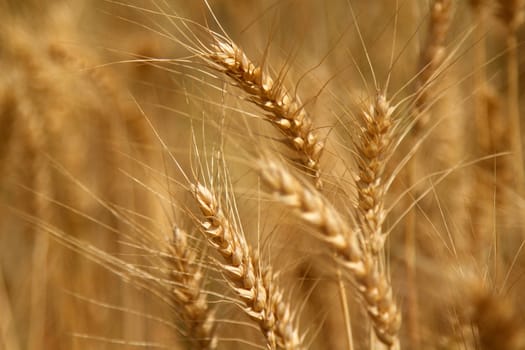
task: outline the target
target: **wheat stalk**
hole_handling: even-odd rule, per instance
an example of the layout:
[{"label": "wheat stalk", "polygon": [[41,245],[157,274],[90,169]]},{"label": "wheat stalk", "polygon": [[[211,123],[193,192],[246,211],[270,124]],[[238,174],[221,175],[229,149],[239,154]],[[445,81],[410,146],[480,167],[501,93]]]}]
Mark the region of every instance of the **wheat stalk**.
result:
[{"label": "wheat stalk", "polygon": [[482,349],[495,349],[504,350],[523,349],[525,346],[525,325],[521,316],[519,317],[508,297],[504,295],[497,295],[493,293],[485,287],[480,287],[471,298],[471,322],[476,326],[479,333],[479,341]]},{"label": "wheat stalk", "polygon": [[364,305],[371,320],[376,334],[379,340],[389,346],[395,346],[398,342],[398,333],[401,321],[401,315],[393,298],[391,285],[386,277],[379,268],[375,254],[368,247],[358,235],[359,230],[353,230],[343,219],[337,210],[317,191],[300,182],[284,167],[274,161],[266,160],[261,162],[261,169],[263,178],[270,186],[279,201],[294,210],[300,218],[315,228],[322,234],[321,239],[333,250],[343,266],[351,275],[363,300]]},{"label": "wheat stalk", "polygon": [[372,252],[377,254],[382,250],[386,237],[382,229],[386,214],[384,207],[384,198],[386,190],[385,167],[392,148],[396,124],[393,118],[395,108],[390,106],[383,93],[378,93],[373,103],[370,104],[368,110],[364,110],[361,115],[364,125],[356,143],[356,160],[358,167],[358,176],[356,180],[356,185],[358,196],[357,218],[359,225]]},{"label": "wheat stalk", "polygon": [[164,248],[167,252],[165,258],[166,263],[170,266],[168,280],[172,280],[176,283],[171,292],[176,303],[181,306],[183,318],[189,328],[190,338],[196,341],[199,345],[200,349],[207,349],[212,350],[217,348],[218,339],[215,333],[215,319],[213,311],[210,310],[206,296],[202,291],[203,275],[200,266],[196,263],[197,258],[187,241],[187,233],[178,227],[175,227],[173,231],[173,241]]},{"label": "wheat stalk", "polygon": [[[434,0],[431,7],[427,39],[420,56],[418,79],[416,81],[416,97],[414,109],[416,115],[423,112],[427,103],[431,98],[433,81],[439,73],[439,69],[443,62],[446,56],[445,40],[449,30],[452,10],[452,0]],[[428,115],[419,116],[414,128],[417,131],[423,128],[428,121]]]},{"label": "wheat stalk", "polygon": [[[427,105],[433,98],[433,88],[440,72],[440,68],[443,64],[447,52],[445,42],[449,29],[451,20],[452,0],[434,0],[431,5],[426,41],[419,57],[419,72],[417,76],[415,90],[415,99],[412,113],[415,119],[414,127],[411,131],[410,138],[412,144],[416,143],[429,122],[430,116]],[[411,210],[408,214],[405,223],[405,254],[407,294],[407,317],[406,321],[412,348],[418,348],[420,343],[418,292],[416,277],[416,230],[417,220],[415,210]],[[412,188],[417,179],[415,166],[419,163],[417,153],[412,160],[408,162],[406,170],[408,187]]]},{"label": "wheat stalk", "polygon": [[201,225],[210,245],[223,256],[224,264],[220,265],[232,287],[244,304],[243,311],[258,324],[266,339],[270,349],[281,349],[290,350],[303,348],[301,339],[288,304],[285,300],[282,292],[278,289],[275,277],[268,267],[264,267],[255,254],[251,250],[242,233],[237,231],[226,215],[214,194],[204,185],[199,183],[191,185],[191,191],[198,204],[201,211],[204,216]]},{"label": "wheat stalk", "polygon": [[521,124],[519,108],[519,78],[518,45],[517,30],[523,22],[525,18],[524,0],[498,0],[495,16],[506,27],[506,41],[507,51],[506,55],[507,61],[507,92],[508,133],[511,135],[511,149],[514,154],[514,158],[515,186],[519,194],[523,196],[525,193],[525,173],[522,147]]},{"label": "wheat stalk", "polygon": [[287,145],[301,155],[300,161],[315,177],[317,185],[321,187],[319,161],[324,145],[313,128],[312,121],[299,98],[290,94],[280,82],[275,80],[265,71],[264,67],[254,64],[240,48],[234,43],[216,38],[211,51],[205,56],[214,68],[222,72],[234,80],[237,85],[249,95],[248,100],[267,112],[265,116],[268,121],[284,134]]}]

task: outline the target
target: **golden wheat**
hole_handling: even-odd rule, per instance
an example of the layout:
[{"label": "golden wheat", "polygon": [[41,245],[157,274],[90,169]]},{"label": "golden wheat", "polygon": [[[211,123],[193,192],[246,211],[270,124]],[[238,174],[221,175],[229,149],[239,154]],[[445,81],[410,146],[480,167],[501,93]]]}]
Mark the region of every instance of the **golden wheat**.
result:
[{"label": "golden wheat", "polygon": [[212,44],[212,50],[207,56],[216,66],[235,81],[239,87],[249,94],[249,100],[268,113],[265,117],[286,136],[288,145],[302,154],[302,164],[315,175],[317,186],[321,186],[319,170],[319,159],[322,153],[324,146],[314,130],[311,119],[308,115],[300,99],[296,96],[292,96],[284,87],[280,81],[276,81],[266,72],[264,67],[258,66],[251,62],[244,52],[232,42],[227,42],[217,38],[216,43]]},{"label": "golden wheat", "polygon": [[[298,181],[282,166],[274,162],[266,161],[262,168],[263,177],[271,186],[282,203],[294,209],[301,218],[306,222],[317,228],[323,236],[322,239],[337,255],[341,259],[340,263],[349,273],[354,280],[370,317],[374,324],[374,328],[379,339],[389,346],[394,346],[398,341],[397,334],[401,321],[401,316],[394,300],[390,283],[379,268],[375,255],[377,246],[371,247],[368,241],[370,237],[370,231],[364,231],[364,227],[360,226],[356,229],[352,229],[349,223],[345,222],[337,211],[317,192],[304,186]],[[375,213],[368,211],[370,219],[376,221]],[[363,231],[360,237],[356,234],[363,227]],[[368,221],[364,224],[370,225]]]},{"label": "golden wheat", "polygon": [[525,8],[523,0],[473,1],[430,0],[322,1],[148,0],[59,0],[52,2],[0,0],[1,33],[0,80],[0,349],[134,349],[138,348],[201,349],[444,349],[517,350],[525,347],[524,308],[520,302],[525,279],[523,202],[525,183],[522,136],[521,46]]}]

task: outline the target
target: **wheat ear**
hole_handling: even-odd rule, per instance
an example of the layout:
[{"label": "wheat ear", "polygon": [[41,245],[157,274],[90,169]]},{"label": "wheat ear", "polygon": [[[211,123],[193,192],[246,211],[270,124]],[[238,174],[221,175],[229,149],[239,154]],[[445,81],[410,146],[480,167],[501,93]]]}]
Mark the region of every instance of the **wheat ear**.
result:
[{"label": "wheat ear", "polygon": [[483,349],[493,349],[504,350],[521,349],[525,348],[525,325],[522,318],[516,311],[516,308],[505,295],[497,295],[481,288],[471,301],[472,309],[471,322],[477,327],[479,339],[479,346]]},{"label": "wheat ear", "polygon": [[223,257],[224,263],[220,266],[235,292],[242,301],[244,305],[243,309],[248,316],[257,323],[267,340],[269,349],[279,349],[290,350],[303,348],[289,305],[285,300],[283,294],[277,287],[276,279],[269,268],[263,266],[257,257],[252,252],[243,234],[236,229],[223,210],[214,194],[204,185],[198,183],[190,188],[198,204],[201,211],[205,218],[201,222],[202,229],[205,234],[210,245]]},{"label": "wheat ear", "polygon": [[359,173],[356,183],[358,195],[357,219],[362,232],[373,253],[377,254],[382,250],[386,236],[383,232],[383,224],[386,217],[386,212],[384,208],[384,198],[386,190],[385,171],[386,164],[391,151],[395,130],[395,122],[392,117],[395,110],[388,102],[382,93],[378,93],[373,103],[369,105],[368,110],[363,111],[362,116],[364,127],[356,143],[357,162]]},{"label": "wheat ear", "polygon": [[211,46],[213,50],[208,53],[206,57],[215,69],[227,75],[243,90],[249,95],[248,100],[267,112],[266,119],[284,134],[288,146],[298,152],[301,156],[300,162],[315,176],[317,187],[321,186],[319,166],[319,159],[325,146],[313,129],[312,121],[300,99],[296,96],[292,96],[280,82],[276,82],[264,68],[253,63],[235,43],[226,41],[216,38],[216,42]]},{"label": "wheat ear", "polygon": [[379,268],[375,254],[362,241],[357,234],[358,230],[352,230],[349,224],[345,222],[339,213],[319,192],[296,179],[285,167],[273,161],[265,160],[261,165],[262,175],[265,181],[270,185],[279,201],[295,211],[300,218],[315,228],[322,234],[321,238],[335,253],[343,266],[351,275],[363,300],[377,336],[380,341],[389,346],[395,346],[398,342],[398,333],[401,321],[401,315],[394,300],[390,282]]},{"label": "wheat ear", "polygon": [[515,186],[518,193],[523,196],[525,193],[525,175],[521,134],[521,124],[519,110],[519,75],[518,44],[517,31],[523,22],[525,17],[525,0],[497,0],[497,5],[496,18],[500,20],[506,28],[506,40],[507,52],[506,56],[507,62],[507,85],[508,123],[509,126],[508,131],[511,141],[511,149],[514,155]]},{"label": "wheat ear", "polygon": [[[431,97],[430,95],[432,82],[436,77],[439,68],[442,64],[446,56],[445,41],[450,25],[451,14],[452,10],[452,0],[434,0],[431,7],[428,34],[424,48],[420,55],[420,60],[419,64],[420,70],[416,84],[416,89],[415,112],[421,114]],[[420,116],[415,126],[416,131],[423,128],[426,123],[428,116],[424,117]]]},{"label": "wheat ear", "polygon": [[476,45],[473,47],[474,51],[474,56],[473,87],[476,88],[474,104],[474,110],[477,140],[478,147],[482,150],[481,154],[487,154],[486,150],[490,149],[491,137],[491,130],[489,126],[490,122],[488,116],[486,97],[488,88],[486,62],[486,50],[487,46],[486,37],[486,5],[480,0],[471,0],[470,2],[474,19],[474,38]]},{"label": "wheat ear", "polygon": [[[452,0],[434,0],[431,6],[427,37],[419,58],[419,73],[416,80],[414,108],[412,112],[416,121],[410,135],[412,145],[417,141],[429,120],[429,113],[425,110],[427,105],[432,98],[432,87],[446,56],[445,40],[450,26],[452,7]],[[417,220],[416,213],[413,208],[406,216],[405,225],[405,259],[407,292],[406,321],[411,347],[420,348],[420,334],[417,277],[416,260],[416,230]],[[406,166],[407,186],[411,189],[416,181],[416,165],[419,161],[417,153]]]},{"label": "wheat ear", "polygon": [[202,291],[203,275],[200,266],[196,263],[197,259],[195,253],[187,243],[187,233],[176,226],[173,232],[173,241],[166,246],[167,253],[165,261],[169,267],[170,275],[167,279],[175,282],[171,295],[174,297],[176,304],[181,306],[184,321],[187,325],[192,338],[198,343],[200,349],[216,349],[218,340],[215,331],[215,319],[214,314],[209,307],[206,296]]},{"label": "wheat ear", "polygon": [[[215,320],[213,312],[210,308],[201,287],[203,277],[199,270],[194,254],[189,252],[183,232],[179,230],[175,231],[173,240],[168,243],[143,231],[145,235],[140,237],[146,240],[134,239],[131,243],[154,259],[152,265],[153,269],[147,269],[111,254],[87,242],[81,240],[40,219],[27,215],[26,220],[37,225],[64,246],[79,253],[84,257],[121,278],[123,282],[129,283],[138,289],[149,293],[178,314],[186,324],[189,338],[196,344],[195,349],[211,350],[216,348],[217,340],[215,333]],[[162,272],[161,276],[156,273],[158,267]],[[162,322],[171,324],[167,320]],[[166,265],[172,268],[165,269]]]}]

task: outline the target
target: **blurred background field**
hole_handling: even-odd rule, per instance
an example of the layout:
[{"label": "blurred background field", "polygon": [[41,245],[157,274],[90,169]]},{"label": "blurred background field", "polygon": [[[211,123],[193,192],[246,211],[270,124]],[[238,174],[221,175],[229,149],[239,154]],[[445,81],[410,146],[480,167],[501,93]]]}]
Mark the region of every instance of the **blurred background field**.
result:
[{"label": "blurred background field", "polygon": [[[288,157],[290,153],[271,129],[228,79],[212,73],[176,41],[175,14],[219,31],[221,26],[253,60],[282,75],[285,87],[301,96],[327,146],[320,163],[332,204],[345,209],[355,202],[355,189],[349,184],[355,175],[351,145],[359,131],[351,118],[375,93],[374,78],[383,89],[389,79],[388,96],[417,105],[417,85],[429,64],[424,62],[434,1],[407,0],[293,1],[217,0],[208,2],[220,24],[216,24],[204,1],[0,0],[0,349],[81,349],[190,348],[177,311],[166,307],[151,290],[137,287],[124,268],[115,274],[101,258],[53,239],[48,231],[58,230],[136,267],[154,270],[155,254],[144,250],[140,236],[146,231],[169,237],[176,221],[193,234],[190,246],[198,253],[203,265],[212,266],[192,218],[186,213],[194,209],[182,187],[175,186],[166,178],[181,179],[163,143],[189,173],[198,161],[197,148],[209,159],[222,141],[242,222],[249,240],[264,247],[265,257],[283,272],[281,280],[289,296],[300,306],[299,324],[309,331],[307,338],[312,348],[345,349],[343,318],[340,314],[334,272],[307,230],[267,202],[259,203],[256,193],[260,185],[253,167],[254,154],[266,148]],[[428,96],[415,122],[409,108],[402,107],[401,137],[387,167],[391,173],[418,144],[417,151],[385,194],[390,214],[385,224],[391,230],[385,254],[394,292],[402,307],[401,349],[525,349],[523,296],[525,263],[522,250],[525,237],[522,143],[515,147],[523,129],[511,120],[514,107],[522,123],[525,58],[521,20],[502,10],[516,6],[515,15],[524,12],[519,1],[451,1],[450,26],[445,30],[439,67],[426,85]],[[217,312],[219,319],[239,321],[221,324],[219,348],[229,349],[265,346],[246,318],[236,316],[236,305]],[[358,324],[365,314],[349,288],[356,349],[371,349],[367,324]],[[509,102],[509,33],[516,33],[516,63],[517,103]],[[228,295],[212,268],[209,288],[213,303],[222,304],[217,295]],[[418,204],[407,210],[420,197]]]}]

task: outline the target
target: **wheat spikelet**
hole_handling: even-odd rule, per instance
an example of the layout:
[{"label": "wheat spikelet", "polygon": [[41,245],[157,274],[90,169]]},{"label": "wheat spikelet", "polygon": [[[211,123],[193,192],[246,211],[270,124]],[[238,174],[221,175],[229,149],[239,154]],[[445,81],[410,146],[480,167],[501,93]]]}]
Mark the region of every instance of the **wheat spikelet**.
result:
[{"label": "wheat spikelet", "polygon": [[261,165],[262,174],[264,179],[271,187],[280,202],[293,209],[299,217],[317,229],[322,235],[321,239],[336,253],[343,267],[347,269],[356,284],[377,336],[386,345],[393,346],[398,343],[398,332],[401,321],[401,315],[393,298],[391,286],[385,275],[380,271],[375,255],[357,234],[358,230],[352,230],[350,226],[320,193],[306,186],[293,177],[286,168],[272,161],[263,161]]},{"label": "wheat spikelet", "polygon": [[324,148],[324,144],[313,129],[312,121],[299,98],[290,94],[281,83],[276,81],[266,72],[264,68],[253,63],[235,43],[217,39],[212,46],[213,50],[205,57],[211,61],[213,67],[227,75],[234,80],[236,84],[248,94],[250,101],[268,113],[266,116],[267,120],[283,133],[286,138],[287,145],[301,154],[301,163],[315,176],[318,186],[321,186],[319,168],[319,160]]},{"label": "wheat spikelet", "polygon": [[277,287],[274,276],[269,268],[265,268],[249,247],[243,235],[237,231],[227,217],[215,196],[208,188],[197,182],[191,189],[202,213],[205,217],[201,224],[211,246],[221,254],[225,262],[221,266],[232,287],[244,304],[244,312],[257,323],[267,340],[269,349],[283,349],[290,350],[303,348],[290,308],[282,293]]},{"label": "wheat spikelet", "polygon": [[184,320],[188,326],[191,335],[190,338],[196,341],[199,345],[199,349],[216,349],[218,340],[215,331],[215,321],[213,311],[211,311],[207,302],[206,297],[202,290],[203,274],[200,267],[196,264],[197,258],[187,243],[187,233],[176,226],[173,231],[173,241],[166,246],[167,254],[165,261],[171,268],[168,270],[171,272],[167,278],[175,282],[172,292],[176,303],[181,306]]}]

